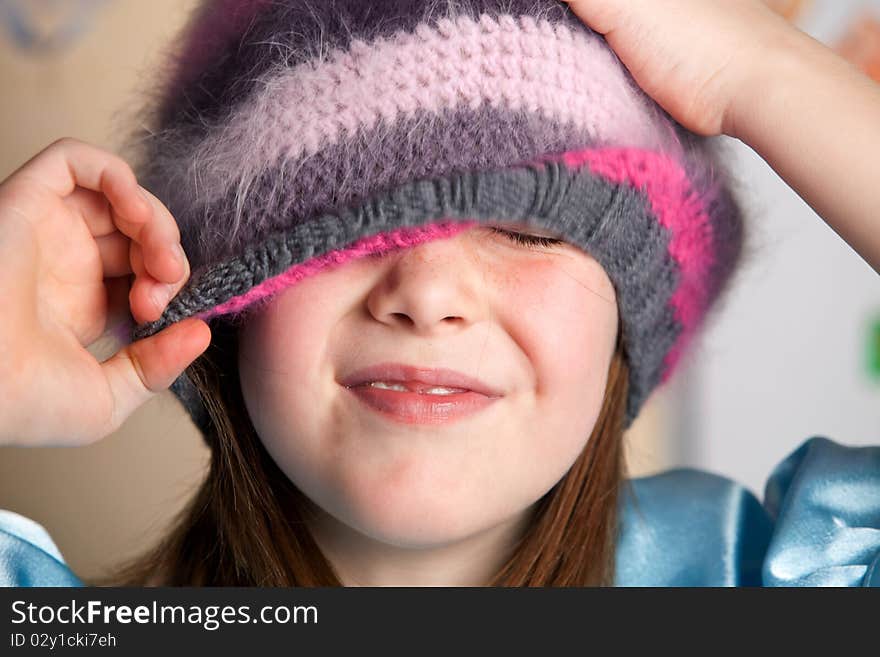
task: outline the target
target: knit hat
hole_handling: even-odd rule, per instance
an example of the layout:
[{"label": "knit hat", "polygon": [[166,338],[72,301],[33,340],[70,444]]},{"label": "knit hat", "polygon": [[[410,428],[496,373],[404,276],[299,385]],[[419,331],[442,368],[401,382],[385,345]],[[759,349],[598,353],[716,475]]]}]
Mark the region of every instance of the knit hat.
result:
[{"label": "knit hat", "polygon": [[[131,340],[141,339],[192,315],[211,322],[235,323],[305,277],[350,260],[450,236],[484,222],[508,221],[547,229],[593,256],[604,268],[617,293],[624,352],[631,374],[624,426],[629,427],[652,390],[667,380],[727,284],[742,251],[742,216],[721,168],[715,141],[686,131],[640,89],[601,35],[591,31],[562,1],[546,0],[210,0],[195,10],[169,66],[149,131],[138,138],[143,152],[135,171],[141,183],[163,201],[177,221],[192,270],[190,279],[157,320],[133,328]],[[184,372],[171,387],[199,428],[206,431],[210,422],[195,388]]]}]

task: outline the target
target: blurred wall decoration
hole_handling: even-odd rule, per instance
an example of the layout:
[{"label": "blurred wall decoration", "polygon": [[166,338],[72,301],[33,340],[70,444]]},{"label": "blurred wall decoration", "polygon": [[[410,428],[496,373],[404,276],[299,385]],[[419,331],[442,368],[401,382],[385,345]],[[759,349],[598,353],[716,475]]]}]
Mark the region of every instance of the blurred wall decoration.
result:
[{"label": "blurred wall decoration", "polygon": [[32,54],[55,53],[73,45],[80,38],[86,35],[91,26],[96,13],[109,0],[0,0],[0,18],[3,24],[5,38],[9,39],[17,48]]},{"label": "blurred wall decoration", "polygon": [[866,363],[869,376],[876,380],[880,381],[880,310],[870,322],[870,326],[866,342]]},{"label": "blurred wall decoration", "polygon": [[810,2],[807,0],[765,0],[766,3],[779,14],[792,21],[796,21]]},{"label": "blurred wall decoration", "polygon": [[875,80],[880,82],[880,9],[873,11],[867,8],[855,16],[845,32],[835,45],[835,49],[852,63],[857,66]]}]

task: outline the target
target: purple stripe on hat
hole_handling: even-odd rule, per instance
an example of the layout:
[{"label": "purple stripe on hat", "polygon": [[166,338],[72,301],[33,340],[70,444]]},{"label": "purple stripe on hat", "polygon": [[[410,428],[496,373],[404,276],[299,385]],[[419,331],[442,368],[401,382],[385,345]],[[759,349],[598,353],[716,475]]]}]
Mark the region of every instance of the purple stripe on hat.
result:
[{"label": "purple stripe on hat", "polygon": [[230,47],[231,42],[245,38],[259,12],[265,9],[274,0],[211,0],[205,2],[194,10],[185,27],[182,42],[184,55],[180,58],[176,72],[171,83],[171,89],[180,90],[189,84],[207,68],[213,68],[222,57],[224,49]]},{"label": "purple stripe on hat", "polygon": [[216,262],[241,251],[244,245],[316,215],[354,204],[367,196],[410,180],[434,177],[455,170],[480,170],[505,166],[543,153],[561,151],[574,145],[591,146],[586,129],[522,111],[515,112],[486,105],[475,111],[463,107],[437,115],[417,114],[370,132],[361,131],[305,159],[287,162],[266,169],[245,191],[234,185],[225,187],[223,196],[209,205],[203,197],[206,185],[214,185],[214,176],[206,166],[197,166],[172,142],[144,162],[138,176],[144,185],[162,199],[179,224],[183,244],[194,272],[206,263]]}]

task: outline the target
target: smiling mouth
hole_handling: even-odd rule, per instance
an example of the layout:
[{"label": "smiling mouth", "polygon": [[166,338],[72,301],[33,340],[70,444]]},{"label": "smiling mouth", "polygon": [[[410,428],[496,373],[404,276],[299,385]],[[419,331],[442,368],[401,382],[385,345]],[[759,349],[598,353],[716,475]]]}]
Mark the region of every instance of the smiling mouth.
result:
[{"label": "smiling mouth", "polygon": [[394,390],[400,392],[415,392],[421,394],[445,395],[457,393],[474,392],[466,388],[456,388],[423,383],[416,381],[372,381],[358,385],[369,386],[381,389]]},{"label": "smiling mouth", "polygon": [[428,389],[439,387],[411,382],[403,384],[404,390],[386,388],[368,383],[350,387],[344,386],[363,406],[385,418],[401,424],[445,424],[454,422],[478,412],[489,406],[500,398],[491,397],[469,390],[446,393],[434,393],[414,391],[406,387],[412,385]]}]

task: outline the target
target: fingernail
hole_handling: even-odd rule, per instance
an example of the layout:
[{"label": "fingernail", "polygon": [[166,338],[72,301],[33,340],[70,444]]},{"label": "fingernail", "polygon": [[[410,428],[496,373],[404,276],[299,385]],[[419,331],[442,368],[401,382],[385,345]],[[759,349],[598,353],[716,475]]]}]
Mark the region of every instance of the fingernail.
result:
[{"label": "fingernail", "polygon": [[151,296],[155,304],[160,308],[164,308],[165,306],[174,294],[175,290],[173,285],[156,285],[151,292]]},{"label": "fingernail", "polygon": [[148,212],[152,212],[153,206],[151,201],[145,191],[140,185],[136,185],[136,189],[139,196],[142,200],[145,207]]},{"label": "fingernail", "polygon": [[182,266],[186,269],[188,262],[185,253],[180,243],[175,243],[174,248],[175,255]]}]

